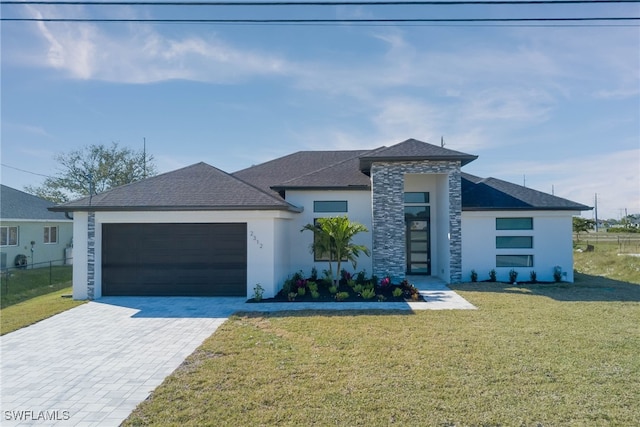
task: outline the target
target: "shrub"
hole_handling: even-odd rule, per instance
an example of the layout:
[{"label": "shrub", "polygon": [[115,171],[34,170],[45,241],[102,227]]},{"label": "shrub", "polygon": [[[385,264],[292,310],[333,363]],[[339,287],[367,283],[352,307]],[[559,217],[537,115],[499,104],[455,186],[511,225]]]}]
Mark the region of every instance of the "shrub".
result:
[{"label": "shrub", "polygon": [[338,292],[337,294],[336,292],[335,299],[338,301],[343,301],[348,298],[349,298],[350,294],[347,292]]},{"label": "shrub", "polygon": [[557,283],[561,281],[562,279],[562,268],[559,266],[555,266],[554,268],[553,275],[554,281]]},{"label": "shrub", "polygon": [[318,284],[314,281],[308,281],[307,284],[308,289],[312,292],[315,291],[317,292],[318,290]]},{"label": "shrub", "polygon": [[404,291],[400,288],[398,287],[393,290],[392,295],[397,298],[398,297],[402,296],[403,292]]},{"label": "shrub", "polygon": [[375,291],[375,290],[371,288],[372,289],[364,289],[361,294],[362,298],[366,300],[371,299],[376,296]]},{"label": "shrub", "polygon": [[297,290],[297,295],[302,297],[303,296],[306,294],[306,288],[302,287],[299,287]]},{"label": "shrub", "polygon": [[282,288],[282,292],[284,295],[288,295],[292,290],[293,289],[294,281],[292,278],[290,278],[286,280],[285,281]]},{"label": "shrub", "polygon": [[366,274],[367,273],[363,270],[359,272],[358,272],[356,276],[356,281],[358,284],[365,285],[367,281]]},{"label": "shrub", "polygon": [[264,290],[258,282],[254,288],[254,292],[253,299],[256,301],[261,301],[263,297]]},{"label": "shrub", "polygon": [[391,280],[388,276],[380,280],[380,286],[382,289],[386,289],[387,288],[391,285]]},{"label": "shrub", "polygon": [[473,282],[477,282],[478,278],[478,275],[476,271],[474,270],[472,270],[471,273],[471,281]]},{"label": "shrub", "polygon": [[357,282],[355,280],[351,279],[347,281],[347,285],[352,288],[354,288],[357,284]]},{"label": "shrub", "polygon": [[509,271],[509,280],[512,284],[517,282],[518,272],[513,269]]},{"label": "shrub", "polygon": [[530,274],[530,281],[533,283],[537,283],[537,275],[535,271],[531,271]]},{"label": "shrub", "polygon": [[353,287],[354,292],[360,294],[363,292],[364,288],[364,286],[360,284],[355,284]]},{"label": "shrub", "polygon": [[320,293],[316,290],[311,290],[311,295],[313,299],[318,299],[320,297]]},{"label": "shrub", "polygon": [[315,282],[318,280],[318,272],[316,266],[312,267],[311,272],[310,281]]},{"label": "shrub", "polygon": [[333,295],[337,293],[338,291],[338,287],[335,285],[331,285],[329,288],[329,292]]},{"label": "shrub", "polygon": [[489,273],[489,281],[492,282],[496,282],[497,278],[496,277],[497,275],[495,269],[492,269]]},{"label": "shrub", "polygon": [[376,296],[378,297],[377,298],[379,302],[382,302],[386,300],[387,299],[384,295],[380,294]]},{"label": "shrub", "polygon": [[288,301],[293,302],[291,301],[295,301],[296,296],[298,295],[297,292],[289,292],[288,295]]}]

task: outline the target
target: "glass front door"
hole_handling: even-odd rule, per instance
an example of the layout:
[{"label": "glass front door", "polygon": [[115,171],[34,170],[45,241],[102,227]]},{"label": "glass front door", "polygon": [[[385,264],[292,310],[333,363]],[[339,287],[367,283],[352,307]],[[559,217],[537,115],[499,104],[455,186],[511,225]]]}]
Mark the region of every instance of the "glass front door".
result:
[{"label": "glass front door", "polygon": [[429,219],[419,220],[407,219],[406,223],[407,257],[407,274],[431,274]]}]

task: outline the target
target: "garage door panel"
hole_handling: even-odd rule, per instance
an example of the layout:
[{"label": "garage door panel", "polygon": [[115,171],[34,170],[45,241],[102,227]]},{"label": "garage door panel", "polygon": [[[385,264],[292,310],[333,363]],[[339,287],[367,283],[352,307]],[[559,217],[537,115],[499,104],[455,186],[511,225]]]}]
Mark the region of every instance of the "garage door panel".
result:
[{"label": "garage door panel", "polygon": [[103,267],[102,278],[104,295],[203,295],[246,296],[246,259],[247,255],[246,224],[103,224]]}]

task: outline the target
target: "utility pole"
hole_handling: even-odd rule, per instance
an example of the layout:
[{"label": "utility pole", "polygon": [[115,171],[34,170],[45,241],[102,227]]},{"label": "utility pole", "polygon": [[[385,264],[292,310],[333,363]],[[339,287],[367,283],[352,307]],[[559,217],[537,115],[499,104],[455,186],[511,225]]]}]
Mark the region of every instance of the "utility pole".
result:
[{"label": "utility pole", "polygon": [[597,193],[595,193],[595,205],[594,209],[595,215],[595,228],[596,234],[598,231],[598,212],[597,197]]},{"label": "utility pole", "polygon": [[143,137],[143,178],[146,178],[146,137]]}]

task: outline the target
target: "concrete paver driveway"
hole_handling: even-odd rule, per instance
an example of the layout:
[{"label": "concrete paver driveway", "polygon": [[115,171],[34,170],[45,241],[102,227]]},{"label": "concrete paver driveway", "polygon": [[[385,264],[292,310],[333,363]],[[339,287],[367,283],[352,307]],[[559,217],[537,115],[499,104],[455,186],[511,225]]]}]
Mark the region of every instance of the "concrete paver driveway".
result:
[{"label": "concrete paver driveway", "polygon": [[245,298],[125,298],[105,298],[85,304],[28,327],[1,337],[1,425],[117,426],[191,353],[225,321],[228,316],[244,305]]},{"label": "concrete paver driveway", "polygon": [[172,372],[235,311],[335,310],[439,310],[476,308],[442,283],[417,279],[415,283],[427,302],[393,303],[359,302],[341,303],[272,303],[256,304],[246,303],[244,298],[134,297],[107,297],[82,305],[33,325],[0,337],[1,352],[0,377],[0,425],[117,426]]}]

